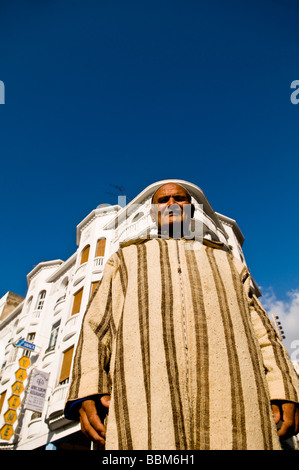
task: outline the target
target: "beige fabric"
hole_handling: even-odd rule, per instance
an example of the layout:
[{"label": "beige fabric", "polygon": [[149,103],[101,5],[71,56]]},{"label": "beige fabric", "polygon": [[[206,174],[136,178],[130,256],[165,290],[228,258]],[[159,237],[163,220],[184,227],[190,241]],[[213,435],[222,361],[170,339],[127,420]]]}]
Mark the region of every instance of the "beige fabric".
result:
[{"label": "beige fabric", "polygon": [[95,394],[111,393],[111,403],[108,416],[106,449],[184,450],[189,449],[281,449],[270,406],[270,398],[298,401],[299,387],[297,378],[284,348],[278,339],[265,312],[257,298],[249,295],[250,276],[243,264],[222,249],[215,249],[196,241],[153,239],[119,249],[107,262],[101,284],[94,294],[86,313],[74,361],[72,381],[68,401]]}]

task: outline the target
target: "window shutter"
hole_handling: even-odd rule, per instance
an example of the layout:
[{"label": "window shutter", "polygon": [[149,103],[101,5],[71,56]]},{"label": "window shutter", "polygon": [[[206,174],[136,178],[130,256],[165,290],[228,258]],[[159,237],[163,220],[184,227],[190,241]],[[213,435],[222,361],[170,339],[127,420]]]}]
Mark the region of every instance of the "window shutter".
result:
[{"label": "window shutter", "polygon": [[92,296],[92,295],[100,282],[101,281],[94,281],[96,282],[92,282],[91,285],[91,289],[90,296]]},{"label": "window shutter", "polygon": [[0,412],[1,412],[5,398],[6,394],[7,391],[4,391],[0,396]]},{"label": "window shutter", "polygon": [[70,374],[72,359],[74,348],[74,346],[71,347],[71,348],[64,352],[63,359],[59,381],[59,383],[63,382],[67,379],[69,378]]},{"label": "window shutter", "polygon": [[96,257],[103,257],[105,253],[105,251],[106,239],[104,238],[97,240]]},{"label": "window shutter", "polygon": [[87,262],[89,257],[90,245],[87,245],[83,250],[81,256],[81,258],[80,265]]},{"label": "window shutter", "polygon": [[81,303],[83,291],[83,288],[81,288],[74,296],[73,306],[71,315],[72,315],[76,314],[80,312]]}]

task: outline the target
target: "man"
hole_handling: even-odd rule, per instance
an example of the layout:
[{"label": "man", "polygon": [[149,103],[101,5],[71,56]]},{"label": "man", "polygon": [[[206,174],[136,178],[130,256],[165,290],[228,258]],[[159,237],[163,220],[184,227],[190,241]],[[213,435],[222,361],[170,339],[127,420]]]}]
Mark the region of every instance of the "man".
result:
[{"label": "man", "polygon": [[[299,431],[298,379],[284,348],[278,339],[266,313],[251,289],[249,270],[229,252],[218,244],[190,238],[190,219],[194,211],[188,191],[182,186],[175,183],[168,183],[161,186],[153,196],[151,215],[158,228],[158,235],[155,239],[140,240],[120,248],[107,262],[101,284],[88,306],[74,360],[73,377],[65,412],[69,419],[80,419],[82,431],[94,441],[110,450],[117,449],[174,450],[203,449],[281,449],[279,437],[287,438]],[[280,420],[283,424],[277,433],[276,425]],[[108,422],[104,423],[105,410],[108,414]]]}]

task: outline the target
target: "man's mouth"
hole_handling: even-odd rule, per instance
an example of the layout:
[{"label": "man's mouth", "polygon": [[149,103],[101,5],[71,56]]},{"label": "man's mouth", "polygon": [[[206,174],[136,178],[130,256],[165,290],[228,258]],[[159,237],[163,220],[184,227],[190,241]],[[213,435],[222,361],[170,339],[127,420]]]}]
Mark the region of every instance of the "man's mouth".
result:
[{"label": "man's mouth", "polygon": [[180,217],[181,213],[181,210],[179,209],[175,209],[173,210],[169,210],[165,211],[165,215],[171,216],[170,215],[174,216],[179,215]]},{"label": "man's mouth", "polygon": [[173,217],[171,218],[176,217],[181,217],[181,213],[175,212],[170,212],[166,213],[167,218],[168,217]]}]

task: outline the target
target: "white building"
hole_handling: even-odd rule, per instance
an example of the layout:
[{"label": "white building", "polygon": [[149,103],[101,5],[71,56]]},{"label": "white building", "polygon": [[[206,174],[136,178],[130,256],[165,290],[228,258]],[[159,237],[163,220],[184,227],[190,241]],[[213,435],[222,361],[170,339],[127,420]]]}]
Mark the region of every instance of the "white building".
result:
[{"label": "white building", "polygon": [[[69,385],[73,355],[77,342],[84,313],[92,292],[102,277],[105,261],[118,249],[120,242],[156,233],[156,228],[150,216],[151,197],[159,186],[167,180],[149,185],[130,203],[112,206],[103,204],[89,214],[77,227],[77,250],[67,261],[55,260],[40,263],[27,275],[28,289],[25,299],[8,292],[0,301],[0,359],[2,364],[0,377],[0,449],[10,449],[25,450],[57,448],[61,450],[88,449],[90,444],[81,432],[79,423],[65,420],[63,412]],[[189,191],[195,206],[194,226],[202,232],[203,237],[223,243],[231,248],[235,256],[245,263],[242,247],[244,238],[235,220],[215,212],[199,187],[189,182],[178,180],[168,180],[184,184]],[[40,411],[29,409],[25,402],[28,392],[31,373],[36,370],[49,375],[43,404]],[[35,346],[34,352],[14,345],[22,339]],[[22,356],[30,357],[30,365],[28,360],[18,362]]]}]

